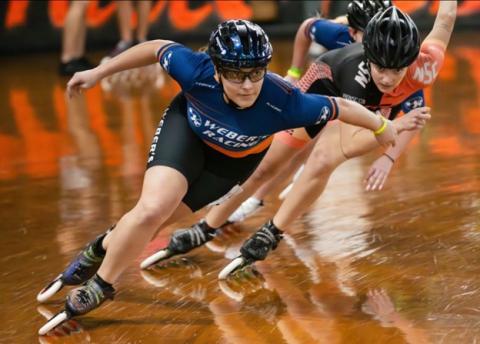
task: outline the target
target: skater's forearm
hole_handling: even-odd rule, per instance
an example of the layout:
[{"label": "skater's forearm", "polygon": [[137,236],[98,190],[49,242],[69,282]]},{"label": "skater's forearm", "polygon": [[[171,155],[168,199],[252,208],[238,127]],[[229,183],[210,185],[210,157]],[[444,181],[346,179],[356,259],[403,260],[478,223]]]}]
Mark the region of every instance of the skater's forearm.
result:
[{"label": "skater's forearm", "polygon": [[433,41],[442,45],[446,49],[449,42],[456,18],[457,5],[457,1],[440,1],[439,7],[435,21],[433,27],[431,31],[425,39],[424,43],[428,41]]},{"label": "skater's forearm", "polygon": [[394,147],[389,147],[385,152],[387,155],[395,160],[399,157],[400,157],[414,137],[418,134],[420,130],[413,130],[411,131],[403,131],[403,132],[399,134],[396,144]]},{"label": "skater's forearm", "polygon": [[305,30],[311,23],[315,19],[311,18],[304,21],[300,26],[296,34],[294,42],[293,54],[292,59],[291,66],[288,73],[289,76],[298,80],[300,77],[300,71],[303,67],[305,63],[305,59],[311,40],[309,36],[305,34]]},{"label": "skater's forearm", "polygon": [[95,68],[96,71],[100,79],[118,72],[147,65],[153,64],[157,62],[157,51],[167,44],[172,43],[171,41],[163,40],[154,40],[152,41],[148,41],[137,45],[127,50],[108,61]]},{"label": "skater's forearm", "polygon": [[383,123],[382,119],[378,116],[361,105],[355,102],[341,98],[335,98],[338,105],[339,113],[338,119],[343,122],[354,125],[362,127],[370,130],[375,131],[382,127]]}]

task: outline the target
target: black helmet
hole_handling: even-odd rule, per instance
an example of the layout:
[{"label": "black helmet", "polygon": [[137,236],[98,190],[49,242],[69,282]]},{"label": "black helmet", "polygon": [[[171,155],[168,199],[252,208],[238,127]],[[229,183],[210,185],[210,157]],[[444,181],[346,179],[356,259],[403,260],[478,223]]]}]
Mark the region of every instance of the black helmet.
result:
[{"label": "black helmet", "polygon": [[420,46],[420,39],[418,30],[412,19],[406,14],[396,7],[392,6],[384,11],[375,15],[368,24],[365,30],[363,38],[363,44],[366,57],[372,62],[384,68],[395,69],[406,67],[413,63],[419,54]]},{"label": "black helmet", "polygon": [[364,31],[366,26],[372,17],[377,13],[383,11],[392,5],[391,0],[354,0],[349,3],[347,9],[347,17],[349,26],[357,30]]},{"label": "black helmet", "polygon": [[214,64],[218,67],[242,68],[265,67],[270,62],[272,54],[272,47],[266,34],[261,27],[251,22],[244,20],[230,20],[222,23],[213,31],[209,39],[208,52]]}]

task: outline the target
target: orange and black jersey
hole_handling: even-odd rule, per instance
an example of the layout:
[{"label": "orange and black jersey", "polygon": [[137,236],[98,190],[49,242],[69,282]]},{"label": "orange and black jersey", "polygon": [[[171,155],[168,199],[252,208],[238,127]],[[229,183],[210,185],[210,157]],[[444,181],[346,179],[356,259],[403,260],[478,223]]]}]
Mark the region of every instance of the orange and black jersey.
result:
[{"label": "orange and black jersey", "polygon": [[316,93],[340,97],[358,102],[373,111],[380,110],[385,117],[392,119],[402,110],[406,113],[417,107],[424,106],[423,89],[433,83],[443,62],[444,56],[444,49],[430,42],[423,44],[419,55],[413,64],[409,66],[405,77],[393,92],[388,94],[381,92],[376,86],[370,74],[370,65],[364,54],[363,46],[360,42],[343,48],[327,52],[319,57],[312,65],[297,85],[306,93]]}]

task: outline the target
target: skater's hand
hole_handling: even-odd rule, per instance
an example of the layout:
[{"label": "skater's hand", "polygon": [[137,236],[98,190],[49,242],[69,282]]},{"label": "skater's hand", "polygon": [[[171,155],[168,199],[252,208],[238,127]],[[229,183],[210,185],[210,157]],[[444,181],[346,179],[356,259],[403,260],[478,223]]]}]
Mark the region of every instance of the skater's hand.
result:
[{"label": "skater's hand", "polygon": [[83,89],[88,89],[93,87],[98,82],[100,78],[96,69],[96,68],[84,71],[75,73],[72,77],[67,84],[67,93],[69,97],[72,97],[79,93],[81,93]]},{"label": "skater's hand", "polygon": [[431,117],[430,111],[430,107],[420,107],[412,110],[403,116],[394,120],[394,125],[396,128],[398,133],[408,130],[414,130],[421,129]]},{"label": "skater's hand", "polygon": [[389,159],[386,155],[383,155],[377,159],[371,166],[367,175],[364,181],[366,185],[366,191],[375,190],[382,190],[385,183],[393,165],[393,161]]},{"label": "skater's hand", "polygon": [[378,134],[374,134],[377,141],[381,146],[386,147],[391,146],[389,145],[395,146],[395,144],[397,136],[397,129],[392,123],[392,122],[386,119],[382,118],[383,123],[382,126],[386,123],[386,126],[382,132]]}]

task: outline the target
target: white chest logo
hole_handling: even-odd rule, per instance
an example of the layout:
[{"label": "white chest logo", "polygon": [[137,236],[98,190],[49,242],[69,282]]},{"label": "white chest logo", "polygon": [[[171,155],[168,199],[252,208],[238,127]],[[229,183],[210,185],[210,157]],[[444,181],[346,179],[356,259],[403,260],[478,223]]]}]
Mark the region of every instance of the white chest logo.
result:
[{"label": "white chest logo", "polygon": [[437,75],[438,71],[437,68],[438,64],[436,61],[432,63],[430,62],[426,62],[422,65],[417,67],[414,74],[414,79],[424,84],[432,84],[435,79]]},{"label": "white chest logo", "polygon": [[360,84],[365,89],[367,84],[371,79],[370,73],[366,64],[364,60],[358,65],[358,69],[357,74],[355,77],[355,81]]}]

